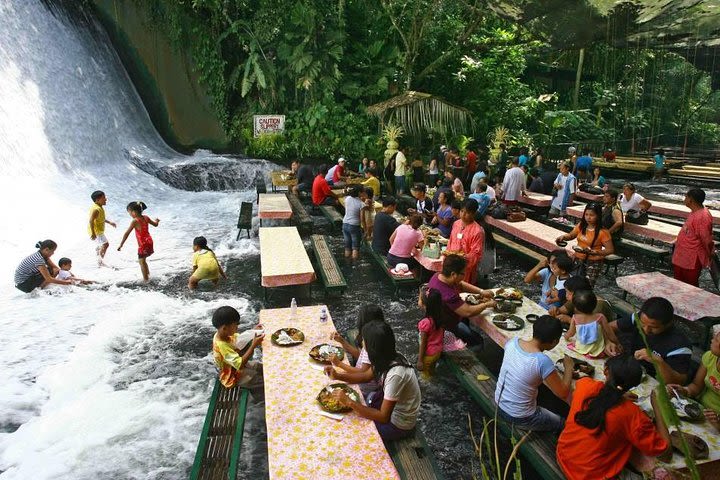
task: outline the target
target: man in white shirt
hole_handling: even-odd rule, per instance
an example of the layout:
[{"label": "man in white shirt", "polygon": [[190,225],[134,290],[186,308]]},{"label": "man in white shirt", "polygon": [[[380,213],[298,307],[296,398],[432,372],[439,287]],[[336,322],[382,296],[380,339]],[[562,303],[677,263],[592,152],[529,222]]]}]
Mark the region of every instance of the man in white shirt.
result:
[{"label": "man in white shirt", "polygon": [[405,191],[405,177],[407,165],[407,160],[404,154],[404,147],[401,147],[398,151],[395,158],[395,185],[396,195],[403,194]]},{"label": "man in white shirt", "polygon": [[524,171],[519,166],[519,161],[517,157],[513,157],[512,162],[512,167],[505,174],[502,187],[503,197],[503,202],[507,205],[516,205],[521,197],[526,195],[526,180]]},{"label": "man in white shirt", "polygon": [[553,216],[565,216],[567,207],[573,203],[574,195],[576,191],[577,185],[576,177],[570,173],[570,164],[567,161],[560,166],[560,172],[556,178],[554,184],[554,191],[556,192],[552,201],[549,214]]}]

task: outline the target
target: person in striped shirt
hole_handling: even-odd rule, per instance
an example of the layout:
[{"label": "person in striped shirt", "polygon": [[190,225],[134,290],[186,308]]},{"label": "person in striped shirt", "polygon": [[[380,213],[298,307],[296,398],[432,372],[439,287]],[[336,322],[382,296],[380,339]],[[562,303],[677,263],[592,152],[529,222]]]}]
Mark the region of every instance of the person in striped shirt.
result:
[{"label": "person in striped shirt", "polygon": [[55,252],[57,245],[53,240],[46,240],[38,242],[35,246],[39,250],[21,261],[15,272],[14,280],[16,288],[28,294],[38,287],[43,288],[52,283],[63,285],[69,285],[73,281],[54,278],[60,269],[50,258]]}]

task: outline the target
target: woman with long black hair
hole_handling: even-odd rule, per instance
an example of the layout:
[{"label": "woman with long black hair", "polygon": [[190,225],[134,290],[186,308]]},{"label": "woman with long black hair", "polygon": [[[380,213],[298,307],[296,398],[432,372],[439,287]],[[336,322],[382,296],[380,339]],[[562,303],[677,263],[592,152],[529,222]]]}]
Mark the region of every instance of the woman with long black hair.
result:
[{"label": "woman with long black hair", "polygon": [[576,383],[569,414],[557,445],[557,460],[568,480],[593,480],[601,478],[616,478],[625,468],[635,449],[648,456],[657,456],[666,462],[672,455],[670,436],[661,414],[655,393],[650,397],[655,417],[655,423],[634,403],[626,397],[629,391],[640,383],[643,374],[641,364],[631,356],[625,355],[606,360],[604,371],[606,379],[604,383],[588,377],[580,379]]},{"label": "woman with long black hair", "polygon": [[578,225],[570,232],[557,238],[555,243],[577,239],[577,244],[575,256],[576,261],[585,266],[585,274],[593,287],[602,269],[605,256],[615,253],[611,235],[608,230],[602,228],[602,205],[598,203],[589,203],[584,210],[583,215]]},{"label": "woman with long black hair", "polygon": [[[368,355],[375,377],[379,385],[378,389],[367,396],[367,406],[350,399],[344,391],[336,390],[334,394],[339,403],[352,409],[361,416],[374,421],[381,437],[385,440],[393,440],[406,437],[412,434],[416,424],[421,398],[418,381],[414,369],[403,356],[396,351],[395,336],[389,324],[382,322],[369,322],[362,329],[363,343]],[[334,378],[335,370],[331,367],[325,367],[329,377]]]}]

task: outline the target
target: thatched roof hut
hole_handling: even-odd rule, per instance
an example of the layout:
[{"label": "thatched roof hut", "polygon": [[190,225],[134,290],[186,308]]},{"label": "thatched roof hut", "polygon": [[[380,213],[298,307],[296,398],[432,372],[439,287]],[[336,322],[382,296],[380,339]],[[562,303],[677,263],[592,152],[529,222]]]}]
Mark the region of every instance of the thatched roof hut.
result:
[{"label": "thatched roof hut", "polygon": [[408,133],[413,136],[420,136],[427,133],[434,132],[442,135],[466,133],[473,123],[470,111],[464,108],[453,105],[434,95],[415,91],[407,91],[402,94],[368,107],[366,112],[379,118],[380,129],[390,123],[403,126]]}]

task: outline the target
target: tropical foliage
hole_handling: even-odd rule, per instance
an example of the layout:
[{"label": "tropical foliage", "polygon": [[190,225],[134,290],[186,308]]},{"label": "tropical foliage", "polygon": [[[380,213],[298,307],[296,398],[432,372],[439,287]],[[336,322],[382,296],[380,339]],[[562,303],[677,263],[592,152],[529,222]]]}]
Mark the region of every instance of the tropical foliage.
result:
[{"label": "tropical foliage", "polygon": [[[417,136],[416,125],[405,124],[409,134],[404,140],[427,150],[431,143],[448,142],[460,134],[483,140],[499,126],[507,127],[516,139],[528,138],[536,145],[592,141],[622,150],[643,149],[658,145],[717,145],[720,141],[720,97],[709,75],[688,62],[681,51],[628,42],[642,33],[644,25],[634,26],[638,15],[651,13],[661,20],[669,13],[606,3],[460,0],[452,3],[439,0],[275,0],[260,2],[253,0],[135,0],[149,11],[152,27],[162,31],[178,49],[189,53],[221,122],[240,150],[273,158],[301,157],[322,159],[342,154],[354,157],[379,154],[384,147],[379,142],[378,120],[367,116],[367,107],[412,91],[423,92],[449,105],[465,108],[472,120],[457,131],[436,125]],[[258,140],[248,135],[252,114],[285,113],[287,133],[282,137]],[[584,50],[576,106],[573,97],[580,47]],[[418,120],[419,103],[406,119],[397,114],[391,121],[403,123]],[[573,28],[582,17],[602,28]]]}]

